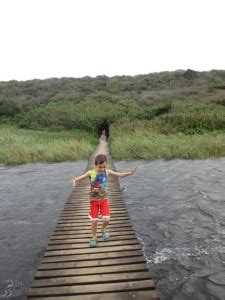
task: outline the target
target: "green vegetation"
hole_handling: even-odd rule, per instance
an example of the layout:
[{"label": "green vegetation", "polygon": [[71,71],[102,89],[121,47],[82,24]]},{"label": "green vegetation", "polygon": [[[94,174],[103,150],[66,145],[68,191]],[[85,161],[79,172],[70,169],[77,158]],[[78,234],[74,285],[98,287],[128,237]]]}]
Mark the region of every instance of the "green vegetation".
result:
[{"label": "green vegetation", "polygon": [[89,132],[98,132],[103,126],[108,126],[121,119],[125,118],[131,121],[138,119],[151,119],[158,115],[170,110],[171,106],[167,104],[160,103],[158,104],[142,106],[133,100],[125,102],[117,102],[111,99],[104,100],[101,99],[97,100],[89,100],[79,103],[66,102],[58,103],[49,103],[45,106],[38,107],[31,110],[25,114],[20,116],[21,120],[19,120],[19,126],[23,128],[35,129],[39,129],[64,130],[62,129],[70,130],[75,128],[87,130]]},{"label": "green vegetation", "polygon": [[65,132],[57,132],[39,131],[19,129],[12,125],[0,125],[0,162],[10,164],[18,164],[30,162],[58,162],[67,160],[88,159],[95,148],[97,143],[97,138],[83,131],[78,130]]},{"label": "green vegetation", "polygon": [[160,133],[160,129],[153,128],[151,121],[137,121],[132,124],[125,122],[121,124],[115,124],[110,127],[110,147],[113,157],[118,160],[131,159],[161,159],[159,158],[168,159],[181,158],[185,159],[204,158],[211,157],[216,158],[225,156],[225,132],[218,131],[214,131],[202,134],[186,135],[183,133],[171,134],[169,135]]},{"label": "green vegetation", "polygon": [[180,102],[174,101],[171,109],[169,113],[160,116],[152,122],[155,127],[159,129],[160,133],[168,134],[173,133],[177,133],[181,132],[187,135],[197,134],[201,134],[216,130],[225,130],[225,107],[218,104],[214,102],[200,101],[196,103],[192,101],[186,102]]},{"label": "green vegetation", "polygon": [[117,76],[110,78],[105,76],[77,78],[68,78],[40,80],[0,82],[0,162],[12,164],[41,161],[49,162],[79,159],[87,159],[95,148],[100,133],[104,128],[109,136],[110,147],[112,156],[116,159],[196,158],[217,157],[224,156],[225,110],[225,71],[215,70],[208,72],[198,72],[191,70],[181,71],[165,72],[134,76]]}]

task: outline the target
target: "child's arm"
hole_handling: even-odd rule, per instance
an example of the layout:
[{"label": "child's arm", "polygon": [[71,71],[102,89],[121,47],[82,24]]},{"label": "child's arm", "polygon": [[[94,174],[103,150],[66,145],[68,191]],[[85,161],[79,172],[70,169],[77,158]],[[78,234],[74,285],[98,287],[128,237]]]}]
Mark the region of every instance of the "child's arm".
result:
[{"label": "child's arm", "polygon": [[90,173],[90,171],[88,171],[82,175],[77,177],[75,176],[73,176],[71,180],[74,188],[75,185],[76,183],[77,182],[88,177],[89,177]]},{"label": "child's arm", "polygon": [[135,167],[130,171],[126,172],[115,172],[111,170],[108,170],[108,174],[113,176],[120,177],[124,177],[129,176],[134,174],[137,169],[137,166]]}]

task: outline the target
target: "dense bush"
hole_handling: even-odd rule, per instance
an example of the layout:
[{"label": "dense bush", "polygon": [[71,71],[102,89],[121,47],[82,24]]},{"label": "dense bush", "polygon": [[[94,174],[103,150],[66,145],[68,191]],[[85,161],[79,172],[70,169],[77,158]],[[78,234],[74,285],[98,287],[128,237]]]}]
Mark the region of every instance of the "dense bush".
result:
[{"label": "dense bush", "polygon": [[80,129],[84,129],[88,131],[98,132],[102,126],[106,127],[115,122],[124,118],[130,121],[139,120],[150,120],[159,115],[166,113],[171,109],[171,105],[160,103],[162,104],[157,104],[145,106],[139,104],[135,101],[116,101],[111,98],[103,97],[97,100],[89,100],[81,102],[66,102],[56,103],[52,102],[35,108],[26,113],[21,116],[19,125],[21,128],[40,129],[48,128],[52,130],[56,130],[65,129],[69,130],[75,128]]},{"label": "dense bush", "polygon": [[[115,77],[99,76],[92,78],[87,76],[82,78],[53,78],[42,80],[17,81],[13,80],[8,82],[0,82],[0,100],[8,100],[17,101],[21,108],[29,109],[35,105],[51,102],[73,101],[81,101],[89,99],[92,97],[99,96],[103,93],[110,95],[112,97],[123,99],[145,99],[149,97],[150,100],[174,100],[173,97],[187,99],[192,92],[197,96],[203,95],[210,98],[215,86],[224,86],[225,71],[214,70],[210,72],[198,72],[191,70],[180,70],[178,71],[170,72],[152,73],[144,75],[130,76],[113,76]],[[183,90],[187,94],[183,95]],[[25,107],[22,103],[26,102]],[[30,106],[26,103],[29,102]]]},{"label": "dense bush", "polygon": [[191,103],[175,102],[173,105],[173,109],[168,114],[164,114],[160,116],[151,123],[161,131],[159,132],[166,134],[178,132],[181,132],[185,134],[201,134],[209,131],[218,130],[225,130],[225,107],[221,107],[214,103]]},{"label": "dense bush", "polygon": [[103,103],[103,101],[86,101],[82,103],[63,102],[65,103],[50,103],[46,106],[38,107],[33,109],[26,114],[23,118],[20,123],[20,127],[27,128],[38,129],[42,128],[59,129],[68,129],[68,130],[76,128],[84,129],[90,131],[96,131],[100,125],[106,121],[109,124],[121,117],[125,113],[125,109],[123,105],[117,104],[113,104],[109,102]]},{"label": "dense bush", "polygon": [[0,103],[0,116],[3,116],[12,117],[19,113],[20,112],[20,108],[19,107],[15,101],[7,100],[1,100]]}]

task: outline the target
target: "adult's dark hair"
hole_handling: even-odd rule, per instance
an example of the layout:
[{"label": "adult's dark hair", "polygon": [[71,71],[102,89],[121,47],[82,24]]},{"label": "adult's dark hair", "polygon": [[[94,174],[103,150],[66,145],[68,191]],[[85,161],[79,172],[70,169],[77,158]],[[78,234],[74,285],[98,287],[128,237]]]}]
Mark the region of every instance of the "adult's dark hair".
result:
[{"label": "adult's dark hair", "polygon": [[102,164],[106,162],[107,162],[107,156],[103,154],[100,154],[96,156],[95,161],[95,165]]}]

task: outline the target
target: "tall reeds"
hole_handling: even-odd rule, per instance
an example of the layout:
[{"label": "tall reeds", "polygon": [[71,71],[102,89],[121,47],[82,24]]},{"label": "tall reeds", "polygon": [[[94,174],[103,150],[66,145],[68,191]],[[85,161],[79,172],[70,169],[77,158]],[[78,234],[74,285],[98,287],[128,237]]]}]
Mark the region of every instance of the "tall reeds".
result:
[{"label": "tall reeds", "polygon": [[19,164],[31,162],[58,162],[67,160],[88,159],[90,155],[93,151],[97,142],[97,137],[81,131],[64,131],[58,132],[40,131],[19,129],[14,126],[4,125],[0,125],[0,162],[8,164]]}]

